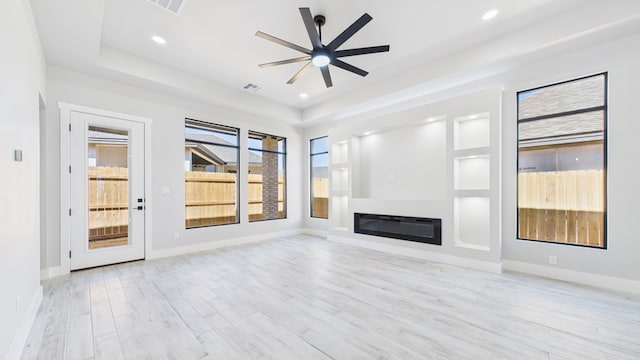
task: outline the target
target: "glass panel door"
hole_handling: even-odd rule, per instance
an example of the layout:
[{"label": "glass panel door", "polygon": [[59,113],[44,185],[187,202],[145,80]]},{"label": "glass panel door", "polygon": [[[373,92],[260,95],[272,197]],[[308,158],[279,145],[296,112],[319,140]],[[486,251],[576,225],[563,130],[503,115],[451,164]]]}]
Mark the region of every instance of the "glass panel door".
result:
[{"label": "glass panel door", "polygon": [[87,141],[88,149],[88,166],[87,170],[88,178],[88,249],[94,249],[108,247],[129,245],[129,177],[128,150],[129,136],[128,131],[88,125]]},{"label": "glass panel door", "polygon": [[70,269],[73,270],[141,259],[145,256],[145,136],[145,123],[85,112],[71,111],[70,116],[70,144],[70,207],[69,211],[70,257]]}]

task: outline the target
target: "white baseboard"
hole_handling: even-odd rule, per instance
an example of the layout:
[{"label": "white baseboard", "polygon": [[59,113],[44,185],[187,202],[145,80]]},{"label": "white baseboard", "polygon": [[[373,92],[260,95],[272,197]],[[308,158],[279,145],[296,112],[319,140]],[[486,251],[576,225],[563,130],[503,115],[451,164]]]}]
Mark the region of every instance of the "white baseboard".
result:
[{"label": "white baseboard", "polygon": [[326,238],[328,233],[327,232],[326,230],[322,230],[307,228],[302,228],[301,230],[300,228],[300,233],[303,234],[319,237]]},{"label": "white baseboard", "polygon": [[4,360],[16,360],[20,359],[22,352],[27,340],[32,326],[43,298],[43,287],[39,285],[32,297],[28,307],[18,329],[7,354]]},{"label": "white baseboard", "polygon": [[269,233],[262,234],[207,242],[153,251],[149,254],[147,254],[146,259],[155,259],[179,255],[228,247],[274,239],[276,238],[297,235],[301,233],[300,229]]},{"label": "white baseboard", "polygon": [[571,282],[610,290],[629,293],[640,294],[640,281],[582,272],[554,267],[540,265],[508,260],[503,260],[503,268],[506,270],[542,277]]},{"label": "white baseboard", "polygon": [[502,273],[502,263],[496,263],[466,258],[457,256],[426,251],[384,244],[376,242],[333,235],[329,234],[327,237],[328,240],[336,242],[365,248],[389,253],[399,255],[406,256],[436,262],[493,273]]},{"label": "white baseboard", "polygon": [[41,275],[40,279],[43,280],[49,279],[57,276],[64,275],[69,273],[71,272],[67,269],[66,269],[61,266],[56,266],[48,268],[44,269],[41,269]]}]

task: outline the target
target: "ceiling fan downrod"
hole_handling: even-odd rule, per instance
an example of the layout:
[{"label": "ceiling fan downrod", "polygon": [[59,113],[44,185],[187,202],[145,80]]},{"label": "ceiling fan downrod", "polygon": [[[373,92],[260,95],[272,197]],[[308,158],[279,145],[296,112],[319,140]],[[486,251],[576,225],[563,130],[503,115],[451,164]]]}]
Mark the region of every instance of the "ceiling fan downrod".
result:
[{"label": "ceiling fan downrod", "polygon": [[315,15],[313,19],[318,28],[318,31],[319,39],[322,40],[322,36],[321,27],[325,24],[326,20],[325,16],[323,15]]}]

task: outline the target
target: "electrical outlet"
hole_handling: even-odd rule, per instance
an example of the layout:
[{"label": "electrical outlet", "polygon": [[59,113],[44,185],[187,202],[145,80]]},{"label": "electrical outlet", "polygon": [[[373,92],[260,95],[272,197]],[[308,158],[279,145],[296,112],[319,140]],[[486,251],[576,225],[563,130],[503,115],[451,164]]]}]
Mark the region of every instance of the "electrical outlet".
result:
[{"label": "electrical outlet", "polygon": [[549,264],[554,265],[558,264],[557,263],[557,256],[554,255],[550,255],[549,258]]},{"label": "electrical outlet", "polygon": [[180,238],[180,233],[178,232],[174,232],[174,239],[177,240]]}]

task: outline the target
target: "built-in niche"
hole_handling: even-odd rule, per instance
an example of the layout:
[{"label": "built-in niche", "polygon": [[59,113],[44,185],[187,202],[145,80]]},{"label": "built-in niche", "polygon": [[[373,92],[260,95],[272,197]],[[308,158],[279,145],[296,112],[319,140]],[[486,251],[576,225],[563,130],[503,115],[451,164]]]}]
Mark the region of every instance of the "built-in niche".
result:
[{"label": "built-in niche", "polygon": [[490,226],[491,222],[490,215],[490,199],[487,197],[456,197],[454,200],[454,240],[456,246],[470,248],[480,250],[490,250]]},{"label": "built-in niche", "polygon": [[490,145],[490,118],[489,113],[480,113],[478,114],[472,114],[455,118],[453,122],[454,130],[454,150],[460,150],[487,147]]},{"label": "built-in niche", "polygon": [[470,156],[455,158],[454,161],[454,190],[486,190],[490,188],[490,159],[488,155],[470,155]]},{"label": "built-in niche", "polygon": [[331,161],[330,170],[331,175],[330,178],[330,227],[335,230],[345,231],[348,229],[349,215],[349,196],[350,178],[349,169],[350,165],[349,160],[349,143],[346,139],[332,144],[329,153]]},{"label": "built-in niche", "polygon": [[466,115],[460,116],[453,119],[453,180],[454,244],[458,247],[489,251],[491,244],[491,158],[490,154],[491,136],[491,120],[490,113],[473,113]]}]

